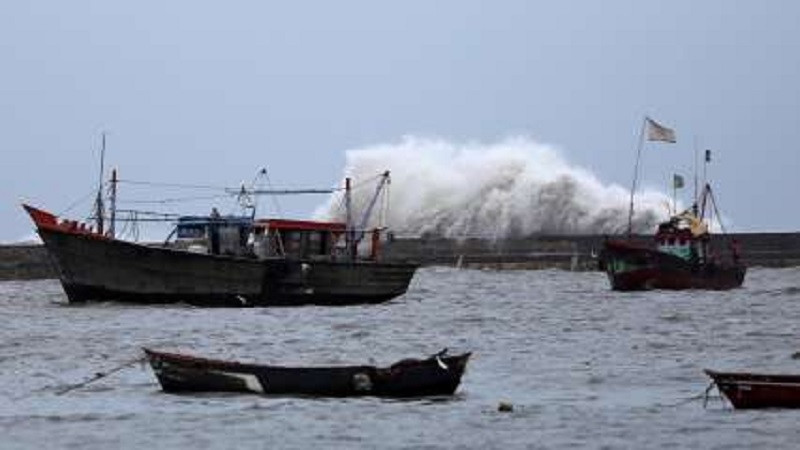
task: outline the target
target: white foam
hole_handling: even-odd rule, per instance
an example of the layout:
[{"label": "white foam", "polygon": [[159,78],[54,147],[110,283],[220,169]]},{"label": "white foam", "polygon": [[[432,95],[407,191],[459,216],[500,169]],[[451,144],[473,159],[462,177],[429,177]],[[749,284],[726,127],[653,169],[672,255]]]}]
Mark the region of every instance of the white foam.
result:
[{"label": "white foam", "polygon": [[[384,223],[399,234],[418,235],[429,233],[451,237],[479,236],[496,238],[522,236],[540,233],[551,234],[613,234],[627,230],[629,189],[613,184],[604,184],[590,171],[569,164],[554,147],[538,143],[528,137],[513,137],[494,143],[456,143],[440,139],[421,138],[409,136],[398,142],[371,146],[347,151],[344,177],[351,177],[358,183],[370,179],[385,170],[391,170],[390,205]],[[635,232],[652,232],[657,222],[667,217],[669,197],[665,194],[649,190],[637,194],[633,226]],[[335,194],[315,212],[319,219],[343,220],[344,212],[341,206],[341,194]],[[372,184],[353,191],[353,204],[356,211],[362,210],[375,190]],[[374,213],[370,226],[378,225],[378,215]]]}]

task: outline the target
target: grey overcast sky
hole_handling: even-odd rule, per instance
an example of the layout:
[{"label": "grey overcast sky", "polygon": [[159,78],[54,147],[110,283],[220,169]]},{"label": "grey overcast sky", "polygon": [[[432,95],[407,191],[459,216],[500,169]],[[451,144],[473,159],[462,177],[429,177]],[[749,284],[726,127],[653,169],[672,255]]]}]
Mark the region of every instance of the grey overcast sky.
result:
[{"label": "grey overcast sky", "polygon": [[[347,149],[396,141],[409,134],[461,141],[493,142],[520,133],[558,147],[567,161],[595,173],[603,182],[629,186],[638,129],[645,113],[676,129],[680,143],[647,147],[643,167],[644,182],[663,187],[672,170],[690,171],[693,141],[714,150],[713,178],[721,206],[738,231],[800,230],[800,211],[791,199],[800,192],[800,1],[650,0],[523,1],[407,0],[401,2],[363,1],[40,1],[2,1],[0,13],[0,241],[11,241],[32,235],[32,227],[18,203],[25,200],[58,212],[91,190],[97,179],[99,135],[105,129],[110,137],[108,159],[126,178],[187,183],[232,184],[251,178],[259,167],[268,167],[273,184],[284,186],[332,186],[341,179]],[[324,198],[287,203],[288,214],[309,214]]]}]

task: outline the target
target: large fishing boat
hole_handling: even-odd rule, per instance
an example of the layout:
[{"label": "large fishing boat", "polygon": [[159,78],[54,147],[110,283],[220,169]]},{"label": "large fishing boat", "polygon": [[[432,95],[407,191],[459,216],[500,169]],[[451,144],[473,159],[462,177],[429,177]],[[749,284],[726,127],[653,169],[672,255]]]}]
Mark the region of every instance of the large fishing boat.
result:
[{"label": "large fishing boat", "polygon": [[[103,301],[109,300],[142,303],[182,302],[204,306],[341,305],[383,302],[404,294],[418,265],[414,262],[381,260],[382,228],[366,229],[366,219],[355,225],[350,218],[350,179],[346,183],[347,223],[272,219],[256,219],[253,215],[220,215],[214,210],[207,216],[185,216],[179,218],[170,239],[161,244],[146,244],[119,239],[114,234],[114,210],[112,205],[110,226],[103,228],[103,213],[98,209],[95,226],[60,218],[49,212],[24,204],[58,271],[61,283],[70,302]],[[388,182],[389,173],[385,172],[364,217],[368,216],[383,185]],[[116,171],[111,186],[116,186]]]},{"label": "large fishing boat", "polygon": [[[674,131],[659,124],[645,117],[638,151],[628,219],[628,238],[607,239],[599,256],[600,269],[606,271],[613,290],[626,291],[657,289],[667,289],[671,290],[692,289],[726,290],[741,286],[747,270],[741,258],[738,241],[716,238],[713,242],[706,212],[707,208],[713,207],[719,222],[720,218],[710,184],[706,183],[691,208],[678,214],[674,214],[666,221],[659,224],[652,245],[633,239],[632,226],[634,192],[636,187],[640,154],[646,131],[648,140],[676,143]],[[673,189],[683,187],[683,178],[677,175],[673,179]],[[710,150],[705,152],[705,163],[710,162]]]}]

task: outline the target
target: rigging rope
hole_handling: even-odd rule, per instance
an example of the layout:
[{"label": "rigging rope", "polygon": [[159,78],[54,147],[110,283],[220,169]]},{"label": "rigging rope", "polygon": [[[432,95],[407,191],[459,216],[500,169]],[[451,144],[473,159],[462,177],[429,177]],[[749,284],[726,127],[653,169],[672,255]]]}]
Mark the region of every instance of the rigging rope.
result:
[{"label": "rigging rope", "polygon": [[[279,216],[283,216],[284,215],[280,204],[276,196],[273,196],[272,198],[274,205],[276,211]],[[267,185],[271,191],[272,189],[273,191],[273,187],[271,181],[269,177],[268,172],[265,170],[263,173],[266,180]]]},{"label": "rigging rope", "polygon": [[96,195],[97,190],[93,188],[90,192],[80,198],[72,203],[64,210],[56,215],[58,217],[62,216],[74,208],[81,203],[85,201],[90,197]]},{"label": "rigging rope", "polygon": [[163,204],[187,202],[206,200],[212,200],[230,198],[230,193],[225,195],[213,195],[201,196],[181,197],[177,197],[154,200],[146,200],[140,199],[119,201],[117,202],[128,204]]},{"label": "rigging rope", "polygon": [[126,184],[148,186],[169,187],[191,189],[227,190],[231,188],[223,186],[193,184],[167,183],[146,181],[123,179],[121,179],[116,182]]},{"label": "rigging rope", "polygon": [[708,191],[709,192],[711,199],[713,208],[723,234],[727,234],[726,227],[725,227],[718,209],[716,198],[713,192],[709,186]]}]

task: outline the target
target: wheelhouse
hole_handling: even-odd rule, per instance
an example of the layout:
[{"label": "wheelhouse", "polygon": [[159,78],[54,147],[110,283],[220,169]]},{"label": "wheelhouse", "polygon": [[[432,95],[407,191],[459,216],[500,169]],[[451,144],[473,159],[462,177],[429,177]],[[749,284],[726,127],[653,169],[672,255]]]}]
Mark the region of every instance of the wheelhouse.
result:
[{"label": "wheelhouse", "polygon": [[706,226],[699,219],[687,213],[672,217],[670,220],[659,225],[655,238],[658,250],[667,253],[674,255],[686,260],[702,260],[705,256],[707,243],[709,236]]},{"label": "wheelhouse", "polygon": [[344,255],[346,248],[346,225],[342,223],[278,219],[262,219],[256,221],[253,226],[253,249],[256,256],[262,258],[273,256],[280,256],[315,259],[328,258]]},{"label": "wheelhouse", "polygon": [[183,216],[179,218],[175,230],[175,245],[180,248],[200,253],[243,256],[249,253],[248,244],[250,234],[253,227],[253,221],[250,217],[240,216],[223,216],[212,215],[208,216]]}]

